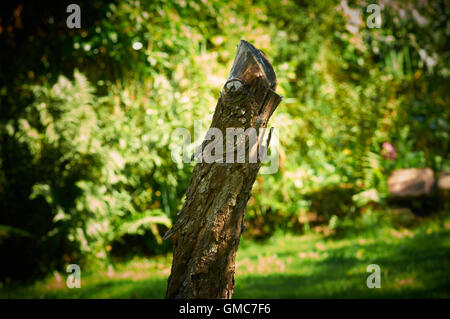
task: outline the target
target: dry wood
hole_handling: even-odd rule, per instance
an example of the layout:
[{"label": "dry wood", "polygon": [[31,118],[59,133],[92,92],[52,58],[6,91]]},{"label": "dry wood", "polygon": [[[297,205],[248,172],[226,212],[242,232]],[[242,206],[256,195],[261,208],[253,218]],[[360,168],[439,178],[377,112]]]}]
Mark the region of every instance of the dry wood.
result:
[{"label": "dry wood", "polygon": [[[250,163],[247,156],[245,163],[209,163],[203,162],[196,164],[186,194],[186,200],[173,227],[165,234],[164,239],[172,238],[174,245],[173,262],[165,298],[231,298],[234,290],[235,257],[239,242],[247,203],[251,195],[251,190],[261,165],[260,159],[255,163]],[[219,128],[226,137],[226,128],[266,127],[269,119],[281,100],[281,96],[275,93],[276,85],[276,77],[271,65],[262,52],[249,43],[242,40],[239,44],[230,75],[222,90],[210,127]],[[247,155],[253,146],[247,143]],[[207,146],[211,141],[205,140],[202,146]]]}]

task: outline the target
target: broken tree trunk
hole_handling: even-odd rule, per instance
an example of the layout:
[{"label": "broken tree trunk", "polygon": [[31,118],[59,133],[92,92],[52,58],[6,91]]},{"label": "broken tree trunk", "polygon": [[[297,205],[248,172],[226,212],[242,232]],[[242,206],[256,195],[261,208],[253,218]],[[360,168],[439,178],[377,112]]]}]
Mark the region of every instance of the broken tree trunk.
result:
[{"label": "broken tree trunk", "polygon": [[[165,234],[164,239],[172,238],[174,245],[173,262],[165,298],[231,298],[234,290],[235,257],[243,227],[243,220],[247,203],[251,195],[251,190],[261,165],[261,157],[255,163],[248,155],[242,163],[230,163],[226,160],[209,163],[204,160],[196,164],[186,194],[186,200],[173,227]],[[242,40],[239,44],[230,75],[222,90],[212,121],[211,128],[218,128],[225,137],[227,128],[265,128],[269,119],[281,100],[281,96],[275,93],[276,77],[271,65],[262,52],[249,43]],[[246,154],[253,152],[262,141],[263,133],[258,135],[256,143],[249,143],[250,138],[245,139]],[[201,150],[213,141],[206,139],[202,145]],[[226,147],[226,140],[222,143]]]}]

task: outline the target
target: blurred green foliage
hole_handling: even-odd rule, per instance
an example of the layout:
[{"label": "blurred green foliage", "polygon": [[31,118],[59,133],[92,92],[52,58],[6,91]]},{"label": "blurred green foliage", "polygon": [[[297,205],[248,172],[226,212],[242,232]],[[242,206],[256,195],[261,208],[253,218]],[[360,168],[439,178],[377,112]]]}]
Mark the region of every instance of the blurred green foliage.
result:
[{"label": "blurred green foliage", "polygon": [[[246,39],[265,52],[274,66],[279,82],[278,90],[284,97],[270,124],[280,129],[280,170],[274,175],[259,175],[247,211],[248,237],[264,237],[278,228],[308,230],[311,223],[326,223],[334,230],[372,204],[383,205],[388,174],[396,168],[429,166],[437,171],[450,169],[449,148],[449,9],[444,2],[400,1],[382,5],[382,27],[371,29],[366,26],[368,2],[306,1],[142,1],[129,0],[117,2],[78,1],[82,12],[82,29],[66,28],[66,2],[54,0],[44,4],[21,1],[17,4],[2,4],[0,38],[2,49],[0,72],[1,121],[0,126],[0,252],[5,261],[0,264],[1,279],[39,274],[71,262],[79,263],[91,258],[107,261],[116,252],[124,255],[136,253],[131,243],[142,246],[146,253],[169,251],[171,244],[162,242],[161,235],[171,224],[180,208],[193,166],[177,164],[171,160],[171,132],[178,127],[193,129],[194,120],[210,121],[221,87],[225,81],[239,40]],[[395,146],[396,158],[382,155],[385,141]]]}]

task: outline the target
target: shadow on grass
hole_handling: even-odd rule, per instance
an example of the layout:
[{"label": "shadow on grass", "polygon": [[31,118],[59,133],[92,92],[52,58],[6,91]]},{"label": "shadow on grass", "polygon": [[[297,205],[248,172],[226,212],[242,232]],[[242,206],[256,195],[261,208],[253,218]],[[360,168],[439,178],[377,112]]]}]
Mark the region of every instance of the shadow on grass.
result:
[{"label": "shadow on grass", "polygon": [[118,279],[96,283],[82,284],[81,288],[67,289],[69,288],[49,289],[31,290],[24,288],[8,292],[3,292],[0,297],[3,298],[45,298],[58,299],[62,298],[73,299],[109,299],[114,298],[125,299],[142,298],[159,299],[164,298],[167,281],[167,278],[155,278],[151,279],[136,280],[126,279]]},{"label": "shadow on grass", "polygon": [[[443,232],[431,235],[419,235],[413,238],[406,238],[392,243],[380,241],[373,244],[363,245],[358,244],[324,251],[327,257],[316,261],[299,261],[291,266],[286,273],[272,273],[265,275],[253,274],[237,277],[234,298],[450,298],[450,232]],[[380,265],[381,271],[381,289],[369,289],[366,284],[367,277],[371,274],[366,272],[366,267],[372,263]],[[282,259],[296,256],[288,251],[277,255]]]},{"label": "shadow on grass", "polygon": [[136,281],[126,279],[115,281],[101,283],[85,289],[79,298],[88,298],[86,299],[95,298],[146,298],[157,299],[164,298],[167,281],[166,277],[156,279],[148,279]]},{"label": "shadow on grass", "polygon": [[[417,233],[414,237],[402,236],[374,237],[363,241],[355,239],[339,242],[320,242],[323,247],[317,247],[319,242],[305,243],[294,240],[283,248],[275,242],[247,251],[243,251],[243,260],[248,260],[253,270],[239,270],[236,276],[236,284],[234,298],[450,298],[450,231],[446,230],[429,234],[425,232]],[[163,298],[165,293],[167,277],[163,276],[148,277],[140,280],[129,278],[95,278],[96,274],[89,274],[81,289],[48,289],[43,287],[33,290],[23,289],[0,296],[10,298]],[[365,283],[370,274],[365,271],[370,264],[378,264],[381,269],[381,289],[369,289]],[[263,262],[267,263],[259,271],[258,266]],[[269,253],[277,257],[264,257]],[[285,266],[276,269],[281,263]]]}]

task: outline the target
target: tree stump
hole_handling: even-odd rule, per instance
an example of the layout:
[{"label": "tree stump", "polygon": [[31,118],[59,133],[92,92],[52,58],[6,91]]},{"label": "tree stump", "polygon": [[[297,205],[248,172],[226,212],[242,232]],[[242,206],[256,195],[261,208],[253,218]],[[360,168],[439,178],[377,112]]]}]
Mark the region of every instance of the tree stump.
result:
[{"label": "tree stump", "polygon": [[[224,159],[211,162],[202,161],[196,164],[186,194],[186,200],[173,227],[165,234],[164,239],[172,238],[174,244],[173,261],[165,298],[231,298],[234,290],[235,257],[243,227],[243,220],[253,184],[261,165],[261,156],[255,161],[250,161],[250,153],[255,151],[255,146],[259,147],[269,119],[282,99],[276,92],[276,77],[271,65],[262,52],[246,41],[240,40],[230,75],[221,92],[212,121],[211,128],[218,128],[225,137],[227,128],[259,128],[256,144],[250,142],[249,136],[244,137],[246,156],[244,161],[230,163]],[[212,145],[213,141],[205,139],[200,150]],[[233,145],[237,146],[240,142],[235,143],[233,138]],[[222,142],[226,149],[226,141]],[[270,141],[269,133],[267,148]]]}]

